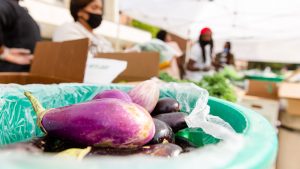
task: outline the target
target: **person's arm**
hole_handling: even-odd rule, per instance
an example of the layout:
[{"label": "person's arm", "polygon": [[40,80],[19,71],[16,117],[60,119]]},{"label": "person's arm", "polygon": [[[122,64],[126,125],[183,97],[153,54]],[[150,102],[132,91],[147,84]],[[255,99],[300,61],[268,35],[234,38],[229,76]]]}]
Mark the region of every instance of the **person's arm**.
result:
[{"label": "person's arm", "polygon": [[[3,60],[4,57],[3,53],[4,55],[4,47],[2,46],[0,46],[0,60]],[[0,32],[0,34],[1,34],[1,33]]]},{"label": "person's arm", "polygon": [[230,56],[229,59],[228,63],[229,61],[229,65],[231,65],[235,66],[235,62],[234,55],[232,54],[228,55]]},{"label": "person's arm", "polygon": [[30,54],[30,50],[26,49],[18,48],[10,48],[2,47],[2,53],[0,55],[0,60],[3,60],[12,63],[20,65],[28,65],[30,64],[32,59],[33,59],[33,55]]},{"label": "person's arm", "polygon": [[196,61],[199,59],[200,53],[201,52],[198,46],[197,45],[199,44],[194,44],[190,50],[189,54],[189,58],[187,64],[186,69],[190,71],[200,71],[200,68],[196,66]]},{"label": "person's arm", "polygon": [[192,47],[190,57],[187,64],[187,70],[192,71],[203,71],[205,72],[210,70],[212,68],[210,67],[205,66],[204,62],[203,65],[199,67],[197,66],[196,65],[196,60],[200,59],[202,59],[198,57],[201,57],[201,49],[199,49],[199,47],[195,45],[196,46]]},{"label": "person's arm", "polygon": [[[0,49],[0,60],[6,61],[8,62],[17,64],[22,65],[26,65],[30,64],[32,59],[33,59],[33,55],[30,54],[30,50],[24,49],[10,48],[10,49],[4,46],[2,42],[3,42],[3,39],[1,39],[3,37],[0,37],[0,44],[1,44]],[[3,33],[0,28],[0,36],[3,34]]]},{"label": "person's arm", "polygon": [[222,68],[222,66],[220,62],[220,60],[222,53],[218,53],[215,57],[213,63],[213,64],[217,71],[218,70],[221,68]]},{"label": "person's arm", "polygon": [[33,57],[30,53],[30,50],[25,49],[9,48],[5,47],[4,40],[4,36],[3,36],[5,33],[4,29],[13,27],[17,18],[17,16],[13,7],[10,3],[4,1],[4,2],[0,4],[0,60],[3,60],[8,62],[17,64],[22,65],[29,65]]},{"label": "person's arm", "polygon": [[195,66],[196,61],[195,61],[191,59],[190,58],[187,64],[187,70],[192,71],[200,71],[201,69]]},{"label": "person's arm", "polygon": [[185,54],[181,56],[176,58],[178,67],[180,72],[180,77],[183,78],[185,74],[184,66],[185,62],[185,57],[186,55]]}]

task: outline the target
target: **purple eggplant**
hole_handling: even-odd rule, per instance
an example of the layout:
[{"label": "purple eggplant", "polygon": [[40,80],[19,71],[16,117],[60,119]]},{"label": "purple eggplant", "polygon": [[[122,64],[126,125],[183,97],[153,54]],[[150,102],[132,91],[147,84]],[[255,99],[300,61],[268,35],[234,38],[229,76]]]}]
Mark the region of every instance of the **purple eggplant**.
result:
[{"label": "purple eggplant", "polygon": [[118,99],[129,102],[132,102],[132,100],[129,95],[125,92],[120,90],[114,89],[112,90],[107,90],[97,94],[93,99],[94,100],[98,99],[113,98]]},{"label": "purple eggplant", "polygon": [[155,134],[153,138],[149,143],[150,144],[157,144],[165,142],[163,141],[168,141],[170,143],[174,143],[175,139],[175,136],[170,126],[166,124],[166,123],[162,121],[157,119],[152,119],[154,120],[155,128]]},{"label": "purple eggplant", "polygon": [[45,110],[34,96],[30,92],[25,92],[25,94],[31,102],[38,117],[38,126],[42,128],[42,130],[50,136],[69,141],[85,146],[93,146],[119,148],[132,148],[142,146],[149,142],[153,138],[155,131],[155,125],[149,113],[142,107],[136,104],[117,99],[108,99],[92,100],[92,101],[54,109]]},{"label": "purple eggplant", "polygon": [[179,146],[175,144],[167,143],[163,143],[161,144],[157,144],[149,146],[145,146],[144,145],[142,154],[153,155],[151,156],[168,157],[175,157],[179,155],[179,154],[183,152],[183,149]]},{"label": "purple eggplant", "polygon": [[156,105],[158,101],[160,92],[158,84],[152,80],[148,80],[141,83],[136,86],[131,90],[128,93],[131,98],[133,102],[143,107],[150,113],[152,112]]},{"label": "purple eggplant", "polygon": [[159,99],[159,100],[153,111],[152,113],[151,111],[151,115],[154,116],[161,114],[169,113],[174,112],[179,112],[180,110],[180,106],[179,102],[174,99],[170,98],[161,98],[163,99]]},{"label": "purple eggplant", "polygon": [[169,125],[172,129],[174,133],[178,132],[178,131],[188,127],[185,121],[185,116],[186,118],[187,114],[180,112],[175,112],[173,113],[161,114],[153,117],[157,119],[158,119],[164,122]]}]

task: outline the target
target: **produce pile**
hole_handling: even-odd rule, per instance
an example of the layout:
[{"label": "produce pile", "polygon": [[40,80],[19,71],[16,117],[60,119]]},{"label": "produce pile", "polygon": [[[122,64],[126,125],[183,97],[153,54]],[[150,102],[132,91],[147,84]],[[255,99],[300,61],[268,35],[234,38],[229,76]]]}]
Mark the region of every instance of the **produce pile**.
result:
[{"label": "produce pile", "polygon": [[170,157],[177,156],[181,153],[190,151],[200,146],[192,143],[188,139],[177,134],[188,128],[185,121],[186,113],[180,112],[181,106],[174,98],[159,98],[160,93],[158,85],[152,81],[145,81],[136,86],[127,93],[120,90],[107,90],[99,93],[90,101],[69,106],[45,110],[36,98],[29,92],[25,92],[25,96],[29,99],[37,116],[37,124],[45,134],[44,137],[34,139],[28,142],[19,143],[6,146],[4,149],[20,149],[36,153],[48,152],[74,156],[80,159],[85,156],[108,155],[121,155],[144,154],[156,156]]},{"label": "produce pile", "polygon": [[237,72],[234,67],[230,66],[227,66],[222,69],[224,70],[219,71],[219,74],[224,76],[225,78],[230,80],[233,81],[241,81],[245,79],[244,74],[245,73]]},{"label": "produce pile", "polygon": [[230,82],[226,77],[229,77],[229,74],[224,72],[219,72],[221,73],[217,73],[211,76],[205,76],[200,82],[196,82],[188,80],[182,80],[176,79],[172,77],[166,73],[160,73],[160,74],[159,78],[164,81],[167,82],[187,83],[193,83],[200,87],[205,89],[209,92],[210,96],[216,97],[222,99],[233,102],[235,102],[237,101],[237,97],[235,92]]}]

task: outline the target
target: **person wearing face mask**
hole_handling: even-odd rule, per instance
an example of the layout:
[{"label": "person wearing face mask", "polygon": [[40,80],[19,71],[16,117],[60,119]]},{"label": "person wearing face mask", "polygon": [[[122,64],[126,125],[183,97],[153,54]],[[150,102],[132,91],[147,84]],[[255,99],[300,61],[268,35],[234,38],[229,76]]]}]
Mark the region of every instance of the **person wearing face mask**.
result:
[{"label": "person wearing face mask", "polygon": [[33,57],[32,53],[34,52],[35,44],[41,39],[39,26],[38,25],[29,14],[27,10],[19,5],[19,0],[0,0],[0,72],[28,72],[30,68],[30,64]]},{"label": "person wearing face mask", "polygon": [[201,79],[206,75],[211,75],[214,73],[213,62],[213,57],[212,59],[213,54],[213,50],[214,44],[213,46],[212,32],[210,28],[206,27],[201,30],[200,34],[199,39],[192,47],[190,51],[187,55],[188,57],[188,61],[186,67],[186,74],[185,78],[189,80],[192,80],[197,82],[202,80]]},{"label": "person wearing face mask", "polygon": [[94,33],[94,30],[100,26],[102,21],[103,13],[103,4],[102,0],[71,0],[70,4],[70,8],[71,14],[75,22],[65,24],[58,28],[55,32],[53,36],[53,41],[58,42],[87,38],[90,39],[91,44],[97,51],[95,52],[103,52],[105,53],[114,52],[114,50],[111,43],[103,37]]},{"label": "person wearing face mask", "polygon": [[226,42],[224,46],[224,50],[216,55],[215,60],[215,65],[217,69],[218,70],[225,67],[226,66],[234,66],[235,64],[234,56],[231,52],[231,44],[230,42]]}]

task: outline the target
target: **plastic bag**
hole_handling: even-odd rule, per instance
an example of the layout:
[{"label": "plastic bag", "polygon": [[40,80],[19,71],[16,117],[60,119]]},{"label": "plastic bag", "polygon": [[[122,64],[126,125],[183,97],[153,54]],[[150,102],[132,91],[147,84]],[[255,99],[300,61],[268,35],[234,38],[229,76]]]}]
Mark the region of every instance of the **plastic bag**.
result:
[{"label": "plastic bag", "polygon": [[[150,168],[161,168],[167,164],[169,168],[198,168],[199,164],[205,168],[221,168],[230,162],[237,154],[242,147],[243,141],[231,129],[230,125],[218,117],[209,115],[209,109],[207,105],[208,97],[207,91],[192,84],[183,84],[170,83],[161,86],[161,90],[160,97],[170,97],[175,98],[181,103],[183,112],[191,113],[187,120],[190,127],[201,127],[207,133],[224,140],[216,145],[206,146],[202,148],[186,154],[182,154],[179,158],[164,159],[146,156],[133,156],[124,158],[120,157],[108,157],[82,160],[82,164],[74,165],[74,161],[67,161],[53,158],[46,155],[42,156],[31,156],[21,153],[15,156],[13,152],[0,152],[0,163],[5,168],[13,168],[21,165],[22,162],[31,168],[38,168],[43,165],[43,168],[63,168],[63,167],[76,169],[77,168],[98,168],[97,166],[101,166],[100,168],[108,168],[112,169],[119,168],[132,168],[132,167],[145,169]],[[7,144],[32,138],[32,137],[42,135],[41,131],[36,125],[36,117],[28,101],[23,94],[24,91],[30,91],[37,97],[45,108],[52,108],[64,106],[82,102],[89,100],[100,91],[117,88],[126,91],[130,90],[131,86],[117,85],[102,86],[75,84],[61,84],[59,85],[29,85],[25,86],[15,85],[0,85],[0,144]],[[6,160],[1,162],[2,158]],[[18,160],[18,164],[14,163]]]},{"label": "plastic bag", "polygon": [[[20,141],[29,139],[35,136],[41,136],[42,134],[41,130],[36,126],[36,116],[29,101],[24,95],[24,91],[29,91],[33,93],[41,102],[43,106],[47,109],[71,105],[77,103],[83,102],[89,100],[98,92],[102,90],[107,90],[115,87],[113,86],[89,86],[78,84],[71,84],[49,85],[27,85],[23,86],[14,84],[12,85],[0,85],[0,145],[8,144]],[[126,90],[126,87],[122,87],[122,89]]]},{"label": "plastic bag", "polygon": [[189,83],[184,83],[180,84],[174,83],[163,84],[162,88],[167,90],[162,92],[162,97],[166,96],[174,98],[179,101],[182,107],[181,111],[190,113],[186,119],[187,125],[191,128],[201,128],[207,133],[219,139],[223,140],[232,139],[238,137],[232,127],[226,122],[220,118],[215,116],[210,115],[210,108],[208,105],[208,101],[209,95],[207,91],[193,84]]},{"label": "plastic bag", "polygon": [[168,62],[172,60],[172,58],[178,55],[178,52],[170,46],[164,42],[158,39],[151,39],[153,40],[140,44],[139,44],[135,46],[130,50],[128,50],[128,52],[133,51],[143,51],[158,52],[160,55],[160,63],[164,63],[164,62],[168,61]]}]

